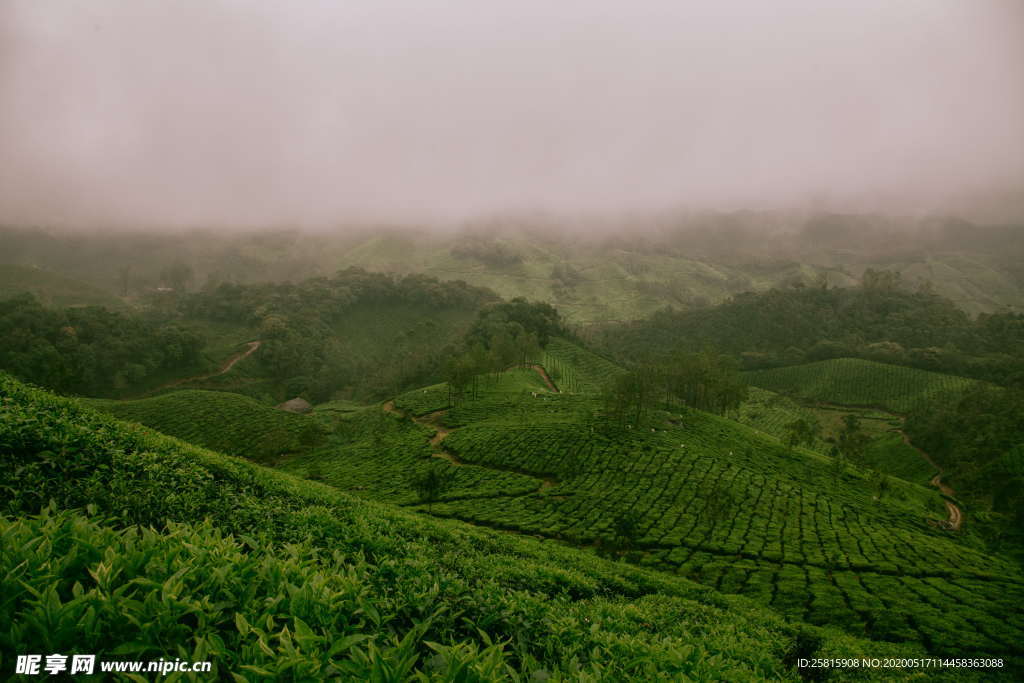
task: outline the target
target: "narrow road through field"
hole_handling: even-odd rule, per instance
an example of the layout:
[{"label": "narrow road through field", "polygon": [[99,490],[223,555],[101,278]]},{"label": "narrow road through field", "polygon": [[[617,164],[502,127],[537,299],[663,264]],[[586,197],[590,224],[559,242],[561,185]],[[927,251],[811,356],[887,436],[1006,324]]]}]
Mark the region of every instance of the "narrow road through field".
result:
[{"label": "narrow road through field", "polygon": [[419,417],[410,416],[395,407],[393,399],[383,404],[382,408],[386,411],[404,418],[408,417],[417,423],[436,430],[429,442],[434,450],[432,457],[441,458],[447,460],[452,464],[458,466],[464,464],[458,458],[446,450],[440,445],[442,440],[452,431],[439,424],[439,418],[445,413],[446,409],[438,410]]},{"label": "narrow road through field", "polygon": [[[953,489],[941,481],[942,473],[942,468],[938,466],[926,452],[911,443],[908,436],[901,430],[899,432],[904,443],[918,452],[937,472],[928,483],[937,488],[943,495],[951,498],[956,495]],[[948,512],[948,519],[946,522],[947,527],[953,530],[958,530],[961,528],[963,517],[961,509],[947,498],[943,499]]]},{"label": "narrow road through field", "polygon": [[[440,419],[448,410],[442,409],[417,417],[409,415],[396,407],[393,400],[383,403],[382,408],[386,411],[404,418],[408,418],[417,423],[435,430],[429,442],[433,448],[432,457],[444,459],[453,465],[460,466],[466,464],[446,448],[440,443],[453,431],[440,424]],[[556,486],[559,482],[551,476],[543,476],[511,468],[503,468],[498,466],[474,464],[473,466],[500,472],[513,472],[541,480],[537,491],[542,491]]]},{"label": "narrow road through field", "polygon": [[527,364],[526,367],[534,370],[542,379],[552,393],[560,393],[559,390],[551,379],[546,370],[542,365],[536,364]]},{"label": "narrow road through field", "polygon": [[247,343],[247,349],[232,356],[216,371],[212,373],[180,379],[162,385],[146,393],[146,395],[152,394],[164,389],[176,386],[193,381],[200,381],[225,374],[231,370],[238,362],[251,355],[260,348],[261,340],[255,340]]}]

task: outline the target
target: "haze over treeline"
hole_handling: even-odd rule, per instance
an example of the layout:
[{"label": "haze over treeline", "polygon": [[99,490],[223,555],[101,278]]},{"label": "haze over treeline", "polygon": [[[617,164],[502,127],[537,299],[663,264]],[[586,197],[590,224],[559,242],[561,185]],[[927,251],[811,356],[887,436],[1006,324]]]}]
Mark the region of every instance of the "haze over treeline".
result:
[{"label": "haze over treeline", "polygon": [[839,2],[586,2],[417,3],[392,1],[275,3],[219,1],[103,0],[55,3],[9,0],[0,9],[0,223],[76,227],[286,226],[320,228],[365,221],[448,223],[500,212],[608,213],[667,209],[800,209],[904,214],[957,213],[981,221],[1012,221],[1024,215],[1024,7],[1017,0],[930,0]]}]

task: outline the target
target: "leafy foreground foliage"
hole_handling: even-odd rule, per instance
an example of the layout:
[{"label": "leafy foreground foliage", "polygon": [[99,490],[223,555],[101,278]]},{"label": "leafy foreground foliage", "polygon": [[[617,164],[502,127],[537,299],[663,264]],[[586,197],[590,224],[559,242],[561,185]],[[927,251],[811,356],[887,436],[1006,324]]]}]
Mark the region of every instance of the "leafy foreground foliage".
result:
[{"label": "leafy foreground foliage", "polygon": [[[745,600],[724,596],[683,579],[610,562],[562,546],[419,517],[348,497],[327,486],[299,479],[154,434],[4,377],[0,379],[0,485],[6,517],[0,521],[1,665],[8,672],[14,653],[31,651],[94,652],[102,656],[210,658],[219,678],[301,680],[335,677],[346,680],[607,680],[673,678],[732,680],[793,679],[792,656],[799,639],[822,638],[816,654],[830,657],[920,655],[918,647],[871,643],[828,630],[791,624]],[[906,673],[887,669],[885,679]]]},{"label": "leafy foreground foliage", "polygon": [[898,412],[908,412],[918,403],[944,392],[962,390],[977,383],[970,379],[906,367],[849,358],[842,358],[789,367],[749,372],[745,375],[751,384],[772,391],[808,400],[848,405],[875,406]]},{"label": "leafy foreground foliage", "polygon": [[262,462],[272,461],[288,454],[307,451],[323,443],[326,429],[313,417],[281,411],[262,404],[253,399],[231,393],[196,390],[183,390],[145,399],[130,401],[94,400],[90,404],[121,419],[138,423],[204,447]]}]

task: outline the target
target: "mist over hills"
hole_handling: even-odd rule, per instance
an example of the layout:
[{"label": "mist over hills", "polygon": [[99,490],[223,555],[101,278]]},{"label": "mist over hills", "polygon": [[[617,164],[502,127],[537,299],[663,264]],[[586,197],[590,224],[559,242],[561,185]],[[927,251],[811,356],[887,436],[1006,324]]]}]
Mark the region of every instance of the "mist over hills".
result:
[{"label": "mist over hills", "polygon": [[1024,225],[978,225],[955,218],[741,211],[728,213],[683,212],[565,218],[551,215],[504,215],[440,229],[366,225],[324,232],[272,229],[257,232],[177,231],[76,232],[4,227],[5,262],[75,276],[104,291],[136,296],[168,284],[165,271],[178,263],[191,269],[187,287],[195,290],[222,282],[297,281],[350,266],[394,274],[422,273],[490,288],[504,297],[522,296],[553,301],[570,321],[581,324],[641,318],[667,306],[684,309],[717,303],[743,291],[812,284],[825,280],[832,286],[855,285],[868,268],[899,271],[907,288],[930,287],[971,314],[1022,309],[1024,298]]},{"label": "mist over hills", "polygon": [[28,679],[92,652],[98,674],[136,682],[171,665],[170,680],[510,683],[687,680],[1024,681],[1024,4],[1017,0],[773,0],[506,1],[253,3],[234,0],[96,0],[73,3],[3,0],[0,19],[0,679]]}]

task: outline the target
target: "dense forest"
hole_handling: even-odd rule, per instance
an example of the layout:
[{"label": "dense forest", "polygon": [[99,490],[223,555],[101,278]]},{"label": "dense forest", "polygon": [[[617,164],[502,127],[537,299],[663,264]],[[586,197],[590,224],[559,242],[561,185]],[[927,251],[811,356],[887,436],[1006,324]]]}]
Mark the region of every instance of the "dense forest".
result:
[{"label": "dense forest", "polygon": [[101,307],[51,309],[43,306],[31,295],[27,294],[0,302],[0,367],[25,380],[65,392],[92,395],[105,395],[138,386],[151,377],[190,371],[200,368],[204,338],[175,321],[160,322],[158,317],[109,311]]},{"label": "dense forest", "polygon": [[696,351],[707,346],[739,357],[745,369],[759,369],[841,357],[855,357],[973,377],[1002,384],[1017,385],[1024,382],[1024,313],[991,313],[971,317],[948,300],[925,287],[911,290],[903,285],[897,272],[868,270],[859,286],[847,288],[831,287],[824,280],[813,287],[799,284],[789,288],[738,294],[721,305],[685,311],[663,310],[647,320],[588,329],[588,338],[599,348],[625,362],[648,355],[665,353],[680,345]]}]

